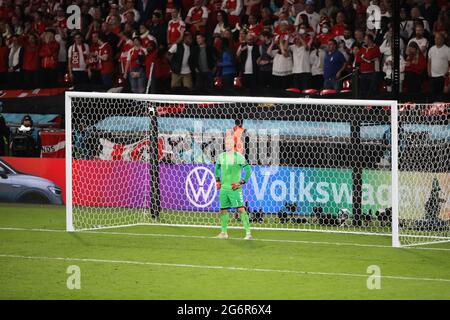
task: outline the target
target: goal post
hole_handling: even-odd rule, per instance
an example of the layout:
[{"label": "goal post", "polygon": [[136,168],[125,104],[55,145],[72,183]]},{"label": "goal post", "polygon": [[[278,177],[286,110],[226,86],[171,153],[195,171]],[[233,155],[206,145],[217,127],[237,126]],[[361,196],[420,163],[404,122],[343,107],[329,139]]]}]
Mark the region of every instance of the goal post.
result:
[{"label": "goal post", "polygon": [[[215,159],[224,151],[224,139],[230,135],[241,145],[238,149],[254,170],[243,191],[253,229],[316,231],[391,236],[393,247],[450,240],[449,227],[449,202],[443,203],[441,198],[449,198],[448,160],[441,156],[448,155],[450,134],[446,118],[422,115],[424,106],[404,111],[395,101],[324,99],[120,94],[112,93],[66,92],[66,131],[67,231],[74,231],[140,225],[157,225],[217,227],[219,203],[213,175]],[[416,146],[416,139],[405,150],[404,144],[429,129],[433,146]],[[434,193],[432,200],[417,198],[414,205],[407,204],[413,194]],[[429,167],[425,165],[423,153],[438,152]],[[241,228],[238,217],[231,213],[231,228]],[[426,212],[425,203],[434,213],[432,220]],[[244,130],[241,136],[235,126],[240,124]],[[432,181],[429,185],[420,185],[425,181]],[[407,164],[415,161],[423,165]],[[405,199],[404,190],[409,192]]]}]

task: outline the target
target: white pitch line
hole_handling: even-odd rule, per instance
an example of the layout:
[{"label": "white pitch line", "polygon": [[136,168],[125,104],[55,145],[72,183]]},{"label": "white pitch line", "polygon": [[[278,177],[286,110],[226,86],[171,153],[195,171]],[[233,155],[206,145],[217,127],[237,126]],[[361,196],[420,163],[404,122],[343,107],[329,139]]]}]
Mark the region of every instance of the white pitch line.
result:
[{"label": "white pitch line", "polygon": [[[400,249],[415,250],[444,251],[450,251],[450,248],[438,248],[416,247],[408,246],[410,247],[394,248],[389,245],[362,244],[356,243],[346,243],[332,242],[318,241],[296,240],[274,239],[259,239],[257,238],[250,241],[252,241],[282,243],[295,243],[304,244],[344,246],[379,248],[391,248],[396,250]],[[80,231],[79,234],[97,234],[116,235],[139,236],[161,237],[184,238],[217,240],[217,238],[208,236],[183,235],[171,234],[145,233],[137,233],[105,231]],[[45,232],[66,233],[66,230],[58,229],[21,228],[11,227],[0,227],[0,231],[20,231],[41,232]],[[226,241],[249,241],[242,238],[230,238]]]},{"label": "white pitch line", "polygon": [[[0,254],[0,258],[19,259],[42,260],[56,261],[75,262],[107,263],[112,264],[140,265],[164,267],[187,268],[226,270],[233,271],[261,272],[274,273],[283,273],[305,275],[329,276],[344,277],[360,277],[367,278],[369,274],[345,273],[321,272],[297,270],[273,269],[227,266],[196,265],[155,262],[125,260],[112,260],[102,259],[82,258],[60,257],[30,256],[4,254]],[[442,282],[450,282],[450,279],[430,278],[409,277],[401,276],[385,275],[387,276],[379,276],[380,279],[402,280],[413,281]]]}]

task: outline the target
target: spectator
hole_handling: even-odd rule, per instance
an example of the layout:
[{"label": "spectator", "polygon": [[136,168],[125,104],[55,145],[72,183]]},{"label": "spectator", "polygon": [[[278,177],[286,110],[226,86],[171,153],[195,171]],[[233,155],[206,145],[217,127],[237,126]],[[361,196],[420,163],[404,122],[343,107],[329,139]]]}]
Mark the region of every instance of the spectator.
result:
[{"label": "spectator", "polygon": [[[121,29],[123,30],[128,29],[133,30],[137,30],[139,27],[139,23],[135,20],[134,15],[134,11],[129,11],[124,14],[124,16],[125,20],[121,23]],[[110,20],[111,22],[114,21],[116,16],[112,16]]]},{"label": "spectator", "polygon": [[331,32],[335,37],[338,36],[343,36],[344,33],[347,27],[345,23],[345,16],[343,12],[341,11],[337,13],[336,18],[336,22],[333,26],[331,30]]},{"label": "spectator", "polygon": [[311,88],[318,90],[323,89],[324,79],[323,75],[324,73],[324,69],[325,51],[321,48],[321,44],[318,40],[314,40],[311,47],[310,56],[311,71],[312,75],[311,84]]},{"label": "spectator", "polygon": [[[250,17],[250,15],[257,16],[258,16],[261,8],[261,4],[262,0],[243,0],[244,8],[244,19]],[[284,1],[287,2],[286,0]]]},{"label": "spectator", "polygon": [[352,33],[350,29],[346,28],[342,36],[335,37],[335,39],[338,43],[339,49],[344,56],[347,60],[351,54],[351,49],[356,41],[352,36]]},{"label": "spectator", "polygon": [[360,67],[360,78],[361,98],[365,99],[369,97],[369,95],[377,95],[379,91],[379,82],[380,62],[380,58],[381,54],[379,49],[374,42],[373,35],[367,34],[365,38],[366,46],[360,49],[357,54],[355,58],[357,63]]},{"label": "spectator", "polygon": [[256,35],[252,33],[248,33],[246,37],[246,42],[240,46],[237,52],[237,57],[239,60],[240,64],[243,83],[244,88],[250,88],[254,94],[258,79],[258,70],[257,62],[260,55],[259,49],[256,44]]},{"label": "spectator", "polygon": [[411,42],[413,42],[417,43],[418,46],[423,55],[426,55],[428,48],[428,41],[424,36],[424,26],[421,24],[417,24],[415,28],[415,37],[414,37],[408,42],[408,46]]},{"label": "spectator", "polygon": [[420,11],[418,7],[415,7],[411,9],[411,16],[412,20],[418,22],[422,24],[425,30],[429,32],[431,31],[429,23],[423,16],[422,18]]},{"label": "spectator", "polygon": [[158,45],[167,46],[167,39],[166,34],[167,30],[167,26],[164,21],[162,17],[162,12],[158,10],[155,10],[152,15],[152,19],[148,29],[149,29],[150,34],[156,39]]},{"label": "spectator", "polygon": [[328,40],[328,50],[325,55],[324,64],[324,89],[334,89],[339,92],[341,88],[341,82],[339,79],[346,67],[346,62],[345,58],[341,52],[337,48],[337,43],[334,39]]},{"label": "spectator", "polygon": [[134,46],[128,51],[127,57],[127,61],[124,74],[124,78],[127,79],[128,78],[132,93],[145,93],[145,57],[147,52],[142,46],[142,38],[136,35],[133,39]]},{"label": "spectator", "polygon": [[254,15],[252,14],[248,16],[248,24],[247,29],[248,27],[248,32],[254,34],[257,38],[260,35],[264,28],[262,24],[258,22],[257,17]]},{"label": "spectator", "polygon": [[359,29],[358,29],[354,31],[355,42],[361,47],[365,45],[364,39],[365,35],[365,32],[363,30]]},{"label": "spectator", "polygon": [[102,23],[101,28],[101,33],[103,33],[106,37],[108,43],[110,44],[113,51],[114,56],[116,56],[118,52],[118,46],[120,39],[119,35],[112,32],[112,25],[111,25],[107,23]]},{"label": "spectator", "polygon": [[411,42],[408,46],[406,50],[405,76],[405,83],[409,94],[410,93],[420,93],[423,79],[423,75],[427,67],[427,63],[418,46],[416,42]]},{"label": "spectator", "polygon": [[213,46],[207,45],[205,36],[202,34],[196,34],[196,44],[193,48],[192,58],[193,64],[194,69],[196,73],[195,80],[195,85],[196,89],[211,89],[213,84],[213,74],[215,73],[215,69],[217,60],[217,55]]},{"label": "spectator", "polygon": [[314,0],[306,0],[305,10],[299,13],[296,18],[295,22],[295,26],[298,26],[300,23],[300,15],[305,14],[307,15],[309,24],[312,28],[314,30],[316,30],[316,28],[320,21],[320,15],[316,12],[314,10]]},{"label": "spectator", "polygon": [[439,8],[436,4],[436,0],[424,0],[423,4],[419,6],[419,11],[420,9],[421,16],[423,16],[426,21],[428,21],[431,26],[433,26],[438,17],[439,13]]},{"label": "spectator", "polygon": [[198,32],[205,33],[206,29],[205,27],[207,22],[208,16],[208,9],[204,6],[202,0],[194,0],[194,6],[189,10],[185,21],[187,25],[189,25],[190,30],[193,35]]},{"label": "spectator", "polygon": [[311,81],[311,70],[309,46],[305,41],[301,35],[296,35],[294,41],[294,45],[290,45],[290,50],[292,54],[293,60],[293,82],[294,86],[302,91],[309,88]]},{"label": "spectator", "polygon": [[228,38],[223,38],[221,41],[221,45],[220,60],[218,64],[219,72],[222,82],[223,88],[231,88],[233,85],[233,80],[236,75],[236,67],[234,59],[233,51],[229,42]]},{"label": "spectator", "polygon": [[217,23],[213,31],[213,34],[223,36],[225,30],[229,27],[228,22],[228,17],[225,11],[223,10],[221,10],[217,12]]},{"label": "spectator", "polygon": [[11,84],[12,88],[17,88],[22,87],[23,81],[23,63],[24,51],[22,47],[19,42],[19,36],[15,34],[12,37],[12,44],[9,51],[8,60],[8,80]]},{"label": "spectator", "polygon": [[0,34],[0,89],[4,89],[6,86],[5,87],[7,77],[8,69],[8,62],[9,50],[4,41],[4,37]]},{"label": "spectator", "polygon": [[171,14],[172,19],[170,20],[168,24],[167,35],[167,42],[170,47],[174,44],[179,43],[182,41],[184,32],[186,28],[186,26],[184,22],[180,17],[179,12],[179,7],[174,7]]},{"label": "spectator", "polygon": [[288,40],[281,38],[276,45],[276,41],[273,41],[271,45],[268,49],[267,53],[273,57],[273,62],[272,71],[275,88],[284,90],[288,88],[292,82],[292,76],[293,62],[292,57],[290,53]]},{"label": "spectator", "polygon": [[231,28],[235,28],[236,24],[240,24],[240,15],[243,8],[243,4],[242,0],[223,0],[221,8],[223,10],[228,14],[228,20],[230,24]]},{"label": "spectator", "polygon": [[83,42],[83,38],[81,33],[75,33],[74,38],[74,44],[68,48],[68,71],[69,75],[73,82],[74,86],[84,85],[88,84],[91,76],[91,72],[88,63],[90,53],[88,44]]},{"label": "spectator", "polygon": [[29,34],[27,43],[24,48],[24,60],[23,64],[24,76],[24,83],[25,87],[31,89],[39,87],[40,80],[39,79],[40,59],[39,54],[40,46],[37,38],[35,34]]},{"label": "spectator", "polygon": [[[176,10],[177,13],[177,17],[180,13],[180,9],[178,5],[175,3],[178,1],[174,0],[167,0],[166,3],[165,14],[165,18],[164,18],[167,22],[173,19],[173,14]],[[144,1],[146,0],[142,0]]]},{"label": "spectator", "polygon": [[345,23],[348,25],[353,25],[356,21],[357,13],[353,6],[352,1],[350,0],[342,0],[342,12],[344,13],[345,17]]},{"label": "spectator", "polygon": [[[128,52],[134,47],[134,43],[132,39],[131,40],[132,36],[130,32],[124,32],[121,37],[121,39],[118,46],[119,46],[120,50],[119,58],[120,66],[120,72],[123,77],[124,75],[128,57]],[[104,35],[106,40],[108,40],[108,38],[103,34]],[[109,41],[105,41],[108,42],[110,45]]]},{"label": "spectator", "polygon": [[445,39],[443,33],[436,33],[435,38],[435,45],[430,48],[428,55],[428,71],[430,94],[430,98],[435,100],[439,99],[442,95],[444,90],[445,78],[449,76],[450,72],[450,48],[445,45]]},{"label": "spectator", "polygon": [[[139,14],[140,18],[139,23],[143,23],[148,20],[148,19],[151,15],[156,9],[162,10],[164,5],[165,0],[136,0],[135,3],[135,7],[137,10]],[[167,1],[166,7],[169,11],[170,10],[173,0],[169,0],[170,1]]]},{"label": "spectator", "polygon": [[261,38],[259,48],[260,53],[260,57],[258,58],[257,62],[259,69],[259,74],[260,84],[265,88],[271,87],[272,83],[272,57],[268,53],[268,49],[272,42],[272,36],[269,31],[264,31],[260,37]]},{"label": "spectator", "polygon": [[107,41],[106,35],[100,34],[98,38],[98,56],[100,67],[101,78],[103,86],[107,89],[113,88],[113,73],[114,69],[112,49],[110,45]]},{"label": "spectator", "polygon": [[124,22],[126,19],[126,15],[131,12],[133,12],[135,22],[139,22],[141,18],[139,11],[135,9],[134,2],[134,0],[125,0],[124,3],[123,13],[121,17],[121,21],[118,22]]},{"label": "spectator", "polygon": [[41,67],[42,80],[44,87],[55,87],[57,84],[58,55],[60,46],[55,39],[55,29],[47,29],[44,35],[43,42],[40,48],[39,54],[41,58]]},{"label": "spectator", "polygon": [[91,75],[90,79],[90,83],[96,85],[100,85],[102,84],[101,73],[101,68],[99,56],[100,56],[99,51],[100,44],[99,43],[99,33],[97,32],[93,32],[91,36],[91,41],[89,44],[89,50],[88,65]]},{"label": "spectator", "polygon": [[142,46],[145,50],[146,49],[150,46],[150,43],[153,43],[154,46],[157,47],[158,43],[156,38],[152,35],[146,25],[142,24],[139,26],[139,30]]},{"label": "spectator", "polygon": [[330,26],[328,23],[324,23],[322,27],[321,32],[317,37],[317,38],[320,42],[322,46],[322,47],[326,47],[328,45],[329,41],[335,38],[334,34],[332,33],[331,32]]},{"label": "spectator", "polygon": [[183,43],[174,44],[169,50],[169,57],[171,64],[172,76],[171,85],[172,89],[183,87],[190,89],[193,87],[191,70],[192,64],[191,48],[192,44],[192,37],[191,33],[186,31],[183,36]]},{"label": "spectator", "polygon": [[325,7],[322,8],[319,13],[320,16],[326,16],[334,20],[337,13],[338,13],[339,9],[336,7],[335,2],[334,0],[325,0]]},{"label": "spectator", "polygon": [[400,26],[400,35],[404,41],[408,41],[411,37],[414,31],[414,21],[409,17],[407,8],[403,6],[400,10],[400,21],[401,19]]}]

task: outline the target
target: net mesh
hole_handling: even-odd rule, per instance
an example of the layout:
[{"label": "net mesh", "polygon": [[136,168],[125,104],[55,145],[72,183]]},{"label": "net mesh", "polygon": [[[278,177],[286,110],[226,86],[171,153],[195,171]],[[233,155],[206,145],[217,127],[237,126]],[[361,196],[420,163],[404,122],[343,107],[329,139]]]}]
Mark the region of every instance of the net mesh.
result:
[{"label": "net mesh", "polygon": [[[358,106],[327,104],[314,104],[306,102],[278,103],[219,102],[172,102],[118,98],[81,98],[71,97],[72,135],[72,207],[73,225],[76,230],[142,224],[157,224],[207,226],[219,226],[219,190],[215,189],[214,166],[217,158],[224,151],[226,137],[233,137],[236,151],[244,156],[252,168],[252,175],[243,188],[244,201],[253,228],[346,232],[390,235],[392,225],[390,111],[388,107],[375,107],[366,102]],[[405,111],[402,106],[399,121],[399,176],[400,198],[399,227],[402,245],[449,239],[449,158],[450,128],[446,116],[431,116],[424,113],[430,107],[418,105]],[[231,210],[230,227],[242,227],[238,215]]]}]

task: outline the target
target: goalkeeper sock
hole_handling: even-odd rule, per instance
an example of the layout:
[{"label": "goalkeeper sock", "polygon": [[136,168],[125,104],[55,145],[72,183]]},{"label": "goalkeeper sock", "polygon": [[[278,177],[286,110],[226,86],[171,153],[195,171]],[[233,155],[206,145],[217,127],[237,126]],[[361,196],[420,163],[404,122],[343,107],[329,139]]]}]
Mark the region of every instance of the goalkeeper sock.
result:
[{"label": "goalkeeper sock", "polygon": [[244,228],[246,232],[246,234],[250,234],[250,227],[249,216],[247,212],[245,211],[243,212],[241,212],[240,215],[242,222]]},{"label": "goalkeeper sock", "polygon": [[226,214],[220,214],[221,222],[221,232],[223,233],[227,233],[227,229],[229,218],[229,213],[224,213]]}]

